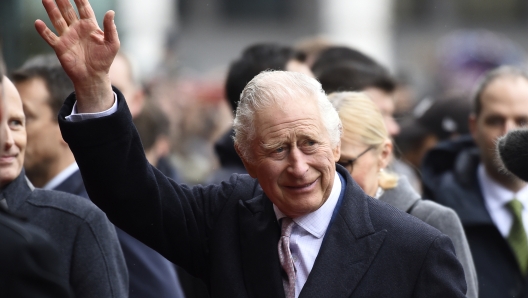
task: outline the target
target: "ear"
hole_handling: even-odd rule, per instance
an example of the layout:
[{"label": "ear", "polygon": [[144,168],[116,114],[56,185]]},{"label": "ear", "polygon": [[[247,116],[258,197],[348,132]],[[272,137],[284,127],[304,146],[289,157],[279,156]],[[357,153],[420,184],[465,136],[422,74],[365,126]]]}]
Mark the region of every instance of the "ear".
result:
[{"label": "ear", "polygon": [[477,120],[478,122],[477,116],[473,113],[471,113],[468,119],[468,127],[471,134],[474,140],[476,140],[477,135]]},{"label": "ear", "polygon": [[256,179],[257,177],[256,172],[256,166],[248,161],[244,159],[243,155],[242,155],[240,150],[236,142],[234,146],[237,153],[241,159],[248,173],[251,177]]},{"label": "ear", "polygon": [[340,157],[340,151],[341,145],[341,141],[339,141],[335,148],[331,151],[333,151],[334,161],[335,162],[337,163],[339,161]]},{"label": "ear", "polygon": [[382,169],[386,168],[389,164],[392,158],[393,145],[391,140],[389,139],[388,139],[383,143],[380,154],[379,165],[380,169]]},{"label": "ear", "polygon": [[133,117],[135,117],[141,113],[145,104],[145,94],[142,88],[137,88],[132,99],[128,102],[131,113]]}]

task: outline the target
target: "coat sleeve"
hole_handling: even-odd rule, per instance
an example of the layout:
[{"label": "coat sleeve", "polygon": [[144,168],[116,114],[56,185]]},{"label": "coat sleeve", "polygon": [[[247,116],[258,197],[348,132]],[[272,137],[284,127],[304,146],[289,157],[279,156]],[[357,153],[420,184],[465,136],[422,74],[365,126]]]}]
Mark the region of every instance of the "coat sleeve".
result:
[{"label": "coat sleeve", "polygon": [[[70,284],[75,291],[75,297],[81,298],[98,297],[128,297],[129,284],[128,283],[128,272],[121,248],[118,241],[115,227],[111,224],[102,211],[94,208],[94,211],[90,212],[78,229],[72,252]],[[98,272],[98,274],[93,274],[93,272]]]},{"label": "coat sleeve", "polygon": [[104,211],[112,223],[129,234],[155,250],[172,262],[182,267],[195,276],[206,277],[207,271],[210,234],[220,211],[224,206],[236,187],[237,179],[236,175],[227,183],[205,187],[199,186],[192,187],[178,184],[164,175],[148,163],[138,134],[133,123],[123,95],[114,87],[118,100],[117,112],[105,117],[74,122],[67,121],[65,117],[70,115],[75,101],[75,93],[69,96],[59,114],[59,123],[63,137],[72,151],[79,166],[88,194],[92,201]]},{"label": "coat sleeve", "polygon": [[425,259],[422,265],[417,282],[412,297],[416,298],[453,297],[466,297],[467,288],[462,267],[456,257],[451,240],[445,235],[440,235],[434,240],[430,246]]},{"label": "coat sleeve", "polygon": [[437,204],[431,201],[420,201],[420,204],[416,206],[412,213],[414,215],[422,219],[426,222],[448,236],[452,240],[456,255],[461,264],[462,264],[467,285],[467,298],[478,298],[478,286],[477,275],[472,256],[464,230],[459,218],[455,212],[451,209]]}]

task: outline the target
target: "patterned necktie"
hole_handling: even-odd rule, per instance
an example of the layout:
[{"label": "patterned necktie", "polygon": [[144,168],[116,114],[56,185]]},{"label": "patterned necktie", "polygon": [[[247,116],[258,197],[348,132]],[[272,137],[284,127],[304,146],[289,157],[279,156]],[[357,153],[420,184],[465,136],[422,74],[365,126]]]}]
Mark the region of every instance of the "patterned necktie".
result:
[{"label": "patterned necktie", "polygon": [[522,217],[522,211],[523,207],[521,202],[515,198],[506,204],[512,213],[513,217],[513,224],[507,239],[515,255],[521,271],[525,276],[528,268],[528,239],[524,227]]},{"label": "patterned necktie", "polygon": [[287,279],[283,277],[283,284],[286,296],[286,298],[295,298],[295,281],[296,277],[295,268],[293,260],[290,249],[290,237],[293,227],[295,223],[291,218],[286,217],[282,219],[282,226],[281,237],[278,244],[278,250],[279,254],[280,262],[283,268],[287,275]]}]

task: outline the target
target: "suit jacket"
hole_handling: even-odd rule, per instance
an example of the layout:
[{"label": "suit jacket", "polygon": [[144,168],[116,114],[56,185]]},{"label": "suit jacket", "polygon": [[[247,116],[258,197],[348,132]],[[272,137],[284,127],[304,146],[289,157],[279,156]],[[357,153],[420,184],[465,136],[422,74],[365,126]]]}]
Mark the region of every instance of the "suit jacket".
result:
[{"label": "suit jacket", "polygon": [[35,297],[52,298],[60,298],[71,297],[68,284],[62,277],[60,273],[60,260],[58,251],[45,232],[8,213],[7,211],[0,207],[0,297],[11,298],[31,298]]},{"label": "suit jacket", "polygon": [[41,228],[46,231],[57,246],[61,255],[60,273],[63,280],[69,283],[75,297],[128,297],[128,276],[125,263],[114,228],[103,212],[88,200],[64,192],[36,189],[29,183],[22,169],[22,173],[2,190],[10,210],[27,218],[30,223]]},{"label": "suit jacket", "polygon": [[401,176],[396,187],[392,189],[385,190],[379,199],[394,206],[400,210],[415,216],[450,237],[454,245],[456,254],[463,267],[468,290],[467,289],[467,298],[478,298],[478,285],[476,272],[468,242],[461,223],[457,215],[453,210],[449,208],[428,200],[422,200],[419,194],[415,191],[406,178]]},{"label": "suit jacket", "polygon": [[[65,117],[71,113],[75,99],[74,94],[68,98],[59,115],[59,122],[63,136],[74,153],[84,179],[86,188],[92,200],[102,208],[116,225],[159,252],[167,258],[205,281],[213,297],[284,297],[280,264],[277,248],[280,232],[271,201],[262,191],[257,180],[245,175],[233,175],[228,182],[217,185],[191,187],[178,184],[167,178],[147,162],[138,135],[123,97],[115,88],[118,98],[118,111],[110,116],[77,122],[66,122]],[[450,239],[422,221],[387,204],[368,197],[352,179],[343,167],[337,169],[346,180],[344,197],[340,208],[329,226],[312,270],[299,297],[464,297],[466,290],[463,270],[457,259]]]},{"label": "suit jacket", "polygon": [[424,197],[428,198],[453,209],[458,215],[465,230],[477,272],[479,291],[479,297],[484,298],[509,297],[523,297],[528,298],[528,276],[523,276],[513,253],[507,241],[496,227],[486,207],[477,176],[477,168],[480,161],[479,152],[469,135],[456,141],[447,142],[440,144],[426,155],[423,166]]},{"label": "suit jacket", "polygon": [[[150,248],[117,227],[116,229],[117,234],[125,259],[129,277],[129,298],[146,298],[150,297],[155,298],[171,298],[184,297],[179,285],[178,278],[174,265]],[[80,171],[76,171],[54,189],[56,190],[74,194],[89,199],[88,195],[85,188]]]}]

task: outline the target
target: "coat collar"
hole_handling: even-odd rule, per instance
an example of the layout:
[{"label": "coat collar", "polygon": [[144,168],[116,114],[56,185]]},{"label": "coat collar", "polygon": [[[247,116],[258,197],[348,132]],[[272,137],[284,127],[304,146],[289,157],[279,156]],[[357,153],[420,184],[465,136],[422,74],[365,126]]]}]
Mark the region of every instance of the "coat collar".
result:
[{"label": "coat collar", "polygon": [[24,169],[23,168],[18,177],[6,186],[2,191],[2,195],[6,200],[7,205],[9,209],[14,212],[27,201],[31,194],[34,188],[30,181],[26,178]]},{"label": "coat collar", "polygon": [[413,189],[406,177],[400,177],[398,181],[398,185],[394,188],[385,190],[383,194],[379,199],[379,200],[390,204],[403,212],[407,212],[415,203],[421,199],[420,195]]},{"label": "coat collar", "polygon": [[[375,231],[370,218],[368,207],[369,198],[352,179],[346,170],[338,166],[337,170],[345,179],[346,183],[345,192],[341,206],[328,229],[313,268],[301,292],[299,297],[345,297],[350,295],[366,272],[384,240],[387,231]],[[280,229],[274,213],[271,201],[263,193],[248,200],[240,200],[239,205],[239,224],[243,267],[246,287],[249,297],[284,297],[280,264],[277,247],[280,236]]]}]

